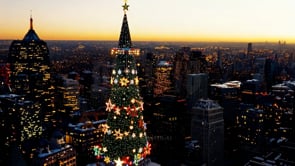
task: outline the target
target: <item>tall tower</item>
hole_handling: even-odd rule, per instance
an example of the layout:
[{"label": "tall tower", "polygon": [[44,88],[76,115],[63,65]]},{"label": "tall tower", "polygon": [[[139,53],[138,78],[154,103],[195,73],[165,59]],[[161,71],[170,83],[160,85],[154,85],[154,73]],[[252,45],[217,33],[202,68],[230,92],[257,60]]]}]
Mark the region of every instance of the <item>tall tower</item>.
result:
[{"label": "tall tower", "polygon": [[202,58],[203,57],[202,52],[198,50],[194,50],[189,47],[182,47],[181,49],[177,51],[174,62],[173,71],[175,86],[176,90],[177,90],[181,97],[186,97],[187,93],[188,93],[186,87],[188,79],[187,78],[189,74],[197,74],[205,71],[202,70],[203,65]]},{"label": "tall tower", "polygon": [[110,83],[112,87],[110,96],[106,104],[106,110],[108,113],[107,122],[103,127],[104,135],[103,142],[98,154],[104,153],[98,157],[104,157],[104,161],[108,164],[116,163],[114,165],[140,165],[143,160],[150,152],[150,145],[147,141],[143,116],[143,103],[139,91],[139,80],[137,74],[136,62],[134,56],[136,49],[132,48],[131,40],[126,13],[129,7],[125,0],[125,4],[123,5],[124,15],[118,46],[116,49],[116,63],[112,72]]},{"label": "tall tower", "polygon": [[168,61],[164,61],[164,60],[158,63],[154,70],[154,74],[156,79],[155,78],[154,89],[154,96],[159,96],[163,95],[163,94],[171,89],[172,89],[172,82],[171,78],[172,70],[172,63],[171,65]]},{"label": "tall tower", "polygon": [[252,47],[252,43],[248,43],[247,52],[247,54],[251,53],[253,51]]},{"label": "tall tower", "polygon": [[11,44],[9,50],[8,58],[8,62],[11,67],[11,75],[10,77],[12,92],[21,95],[30,100],[41,103],[42,114],[44,114],[46,121],[47,115],[51,113],[53,105],[52,104],[53,99],[50,91],[51,88],[50,83],[50,69],[49,50],[47,46],[46,42],[40,39],[33,28],[33,20],[31,16],[30,21],[30,26],[29,30],[24,37],[23,40],[14,40]]},{"label": "tall tower", "polygon": [[195,105],[192,109],[192,115],[191,131],[192,139],[200,141],[200,145],[202,150],[202,158],[204,163],[209,166],[219,165],[223,165],[224,141],[224,125],[223,112],[223,108],[216,103],[211,100],[207,99],[200,99]]},{"label": "tall tower", "polygon": [[186,88],[187,93],[186,97],[188,102],[188,108],[191,109],[193,105],[196,101],[200,99],[204,99],[208,98],[208,74],[204,73],[199,73],[197,74],[189,74],[185,75],[187,76]]}]

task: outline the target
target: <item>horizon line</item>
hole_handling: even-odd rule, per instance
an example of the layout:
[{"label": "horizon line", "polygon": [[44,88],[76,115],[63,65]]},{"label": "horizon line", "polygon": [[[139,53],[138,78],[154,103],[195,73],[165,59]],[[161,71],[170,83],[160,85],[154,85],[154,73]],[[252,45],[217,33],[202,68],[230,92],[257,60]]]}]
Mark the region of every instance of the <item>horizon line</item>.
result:
[{"label": "horizon line", "polygon": [[[277,44],[280,42],[286,42],[286,44],[295,44],[295,40],[294,42],[288,42],[287,40],[269,41],[268,40],[262,41],[240,41],[236,40],[228,41],[221,41],[223,40],[217,41],[209,40],[211,41],[204,40],[194,41],[172,40],[131,40],[134,42],[160,42],[177,43],[264,43],[273,44]],[[103,41],[114,42],[118,42],[118,40],[110,39],[45,39],[46,40],[42,39],[39,40],[48,41]],[[8,41],[21,40],[23,39],[0,39],[0,41]]]}]

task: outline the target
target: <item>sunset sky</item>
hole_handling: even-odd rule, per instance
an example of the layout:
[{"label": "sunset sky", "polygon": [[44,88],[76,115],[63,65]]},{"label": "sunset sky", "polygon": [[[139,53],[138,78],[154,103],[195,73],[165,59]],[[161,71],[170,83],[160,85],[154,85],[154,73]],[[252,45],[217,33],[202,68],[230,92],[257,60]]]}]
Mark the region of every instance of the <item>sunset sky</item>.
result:
[{"label": "sunset sky", "polygon": [[[263,41],[275,42],[284,40],[288,43],[295,43],[295,0],[128,0],[130,6],[127,14],[132,41],[224,41],[265,42]],[[46,40],[118,40],[123,17],[123,0],[0,0],[0,39],[22,39],[29,28],[29,21],[32,9],[32,14],[34,21],[34,28],[41,39]]]}]

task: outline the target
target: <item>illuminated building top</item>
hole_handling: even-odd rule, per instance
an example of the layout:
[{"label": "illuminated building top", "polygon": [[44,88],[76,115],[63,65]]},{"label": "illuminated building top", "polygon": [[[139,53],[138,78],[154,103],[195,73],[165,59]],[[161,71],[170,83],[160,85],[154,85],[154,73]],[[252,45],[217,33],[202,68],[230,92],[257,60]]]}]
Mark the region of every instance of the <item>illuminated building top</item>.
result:
[{"label": "illuminated building top", "polygon": [[29,30],[25,36],[23,40],[25,42],[37,41],[40,40],[38,36],[34,30],[33,27],[33,20],[31,16],[30,21],[30,28]]}]

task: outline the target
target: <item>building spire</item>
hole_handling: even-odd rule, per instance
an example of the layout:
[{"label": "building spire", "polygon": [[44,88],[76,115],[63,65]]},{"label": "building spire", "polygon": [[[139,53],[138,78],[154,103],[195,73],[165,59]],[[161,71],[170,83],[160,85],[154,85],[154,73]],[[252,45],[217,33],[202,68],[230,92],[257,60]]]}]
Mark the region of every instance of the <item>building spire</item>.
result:
[{"label": "building spire", "polygon": [[32,10],[30,10],[30,29],[33,30],[33,23],[32,14]]},{"label": "building spire", "polygon": [[30,28],[26,35],[25,36],[23,40],[24,41],[28,42],[40,40],[38,36],[34,30],[33,27],[33,22],[32,13],[32,9],[30,12]]},{"label": "building spire", "polygon": [[129,5],[127,4],[127,0],[124,0],[125,3],[124,4],[122,7],[123,7],[124,14],[123,21],[121,28],[120,36],[119,41],[118,47],[121,48],[131,48],[132,46],[130,33],[127,19],[127,13],[126,15]]}]

